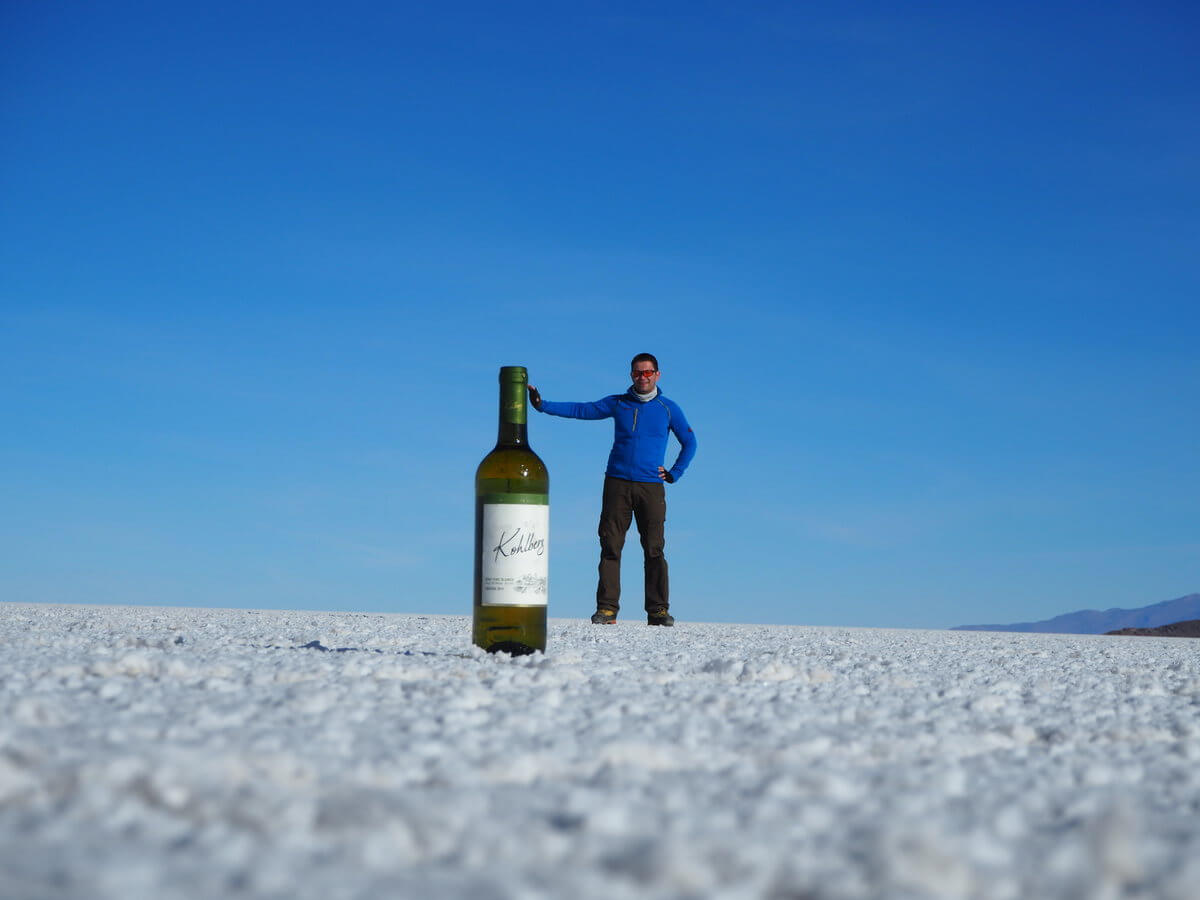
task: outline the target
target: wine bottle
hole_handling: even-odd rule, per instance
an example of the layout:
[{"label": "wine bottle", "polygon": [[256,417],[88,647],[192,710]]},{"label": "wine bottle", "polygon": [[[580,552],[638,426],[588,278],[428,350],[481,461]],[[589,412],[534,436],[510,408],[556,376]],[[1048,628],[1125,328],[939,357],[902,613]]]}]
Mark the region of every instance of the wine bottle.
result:
[{"label": "wine bottle", "polygon": [[527,432],[527,370],[522,366],[501,367],[498,439],[495,448],[480,462],[475,479],[475,561],[473,623],[473,643],[490,652],[503,651],[516,655],[545,650],[548,592],[549,526],[549,478],[545,464],[529,446]]}]

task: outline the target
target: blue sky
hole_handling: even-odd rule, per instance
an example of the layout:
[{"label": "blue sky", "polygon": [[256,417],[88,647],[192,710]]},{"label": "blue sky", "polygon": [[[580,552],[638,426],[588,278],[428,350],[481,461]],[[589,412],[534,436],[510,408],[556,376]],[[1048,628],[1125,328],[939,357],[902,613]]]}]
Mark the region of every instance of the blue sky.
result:
[{"label": "blue sky", "polygon": [[[494,441],[497,367],[523,363],[548,399],[589,400],[624,389],[633,353],[658,354],[664,391],[684,407],[700,440],[689,474],[669,491],[668,552],[676,617],[709,621],[933,627],[1040,619],[1082,607],[1143,606],[1199,590],[1200,186],[1200,11],[1184,3],[1006,4],[569,3],[112,3],[7,3],[0,7],[0,415],[0,600],[462,613],[470,611],[472,472]],[[530,437],[552,472],[551,615],[583,617],[593,610],[599,494],[612,426],[537,416]],[[640,560],[631,534],[624,605],[640,612]]]}]

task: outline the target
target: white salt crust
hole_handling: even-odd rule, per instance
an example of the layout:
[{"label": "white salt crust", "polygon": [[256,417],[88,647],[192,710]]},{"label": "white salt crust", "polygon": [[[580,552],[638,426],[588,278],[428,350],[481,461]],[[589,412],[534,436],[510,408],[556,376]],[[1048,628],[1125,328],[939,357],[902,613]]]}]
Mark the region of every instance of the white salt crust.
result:
[{"label": "white salt crust", "polygon": [[0,604],[0,896],[18,898],[465,898],[1030,898],[1197,898],[1200,881],[1200,643],[1178,639],[693,624],[651,629],[634,617],[610,627],[552,619],[549,654],[520,658],[483,654],[469,645],[467,617]]}]

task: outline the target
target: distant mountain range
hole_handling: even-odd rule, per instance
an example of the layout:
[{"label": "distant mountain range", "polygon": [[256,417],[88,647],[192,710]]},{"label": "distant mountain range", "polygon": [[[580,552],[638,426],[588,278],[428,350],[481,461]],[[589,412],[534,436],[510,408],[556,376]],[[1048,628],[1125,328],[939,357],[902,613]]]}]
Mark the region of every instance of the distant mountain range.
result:
[{"label": "distant mountain range", "polygon": [[1119,636],[1145,636],[1168,637],[1182,637],[1195,638],[1200,637],[1200,620],[1190,620],[1153,628],[1142,628],[1130,627],[1112,631],[1107,634]]},{"label": "distant mountain range", "polygon": [[1125,628],[1152,628],[1200,618],[1200,593],[1194,593],[1176,599],[1136,609],[1081,610],[1038,622],[1001,625],[971,625],[959,626],[953,630],[1092,634],[1101,634]]}]

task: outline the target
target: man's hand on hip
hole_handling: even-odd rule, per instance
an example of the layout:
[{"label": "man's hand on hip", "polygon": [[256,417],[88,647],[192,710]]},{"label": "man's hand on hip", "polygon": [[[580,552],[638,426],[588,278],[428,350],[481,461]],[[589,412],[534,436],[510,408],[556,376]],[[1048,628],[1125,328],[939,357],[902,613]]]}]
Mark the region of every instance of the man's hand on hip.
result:
[{"label": "man's hand on hip", "polygon": [[663,466],[658,466],[658,476],[664,481],[668,483],[673,483],[675,479]]}]

